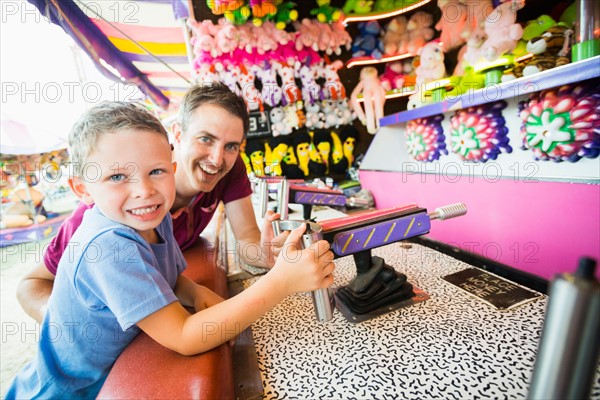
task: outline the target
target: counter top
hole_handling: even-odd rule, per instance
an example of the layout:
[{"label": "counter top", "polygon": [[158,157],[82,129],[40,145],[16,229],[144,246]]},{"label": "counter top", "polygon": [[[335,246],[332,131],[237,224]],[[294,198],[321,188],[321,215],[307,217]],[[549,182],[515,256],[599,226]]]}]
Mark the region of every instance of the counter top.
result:
[{"label": "counter top", "polygon": [[[358,324],[351,324],[335,309],[333,321],[321,324],[315,320],[310,294],[302,293],[289,297],[252,326],[265,398],[474,398],[525,398],[533,367],[546,304],[546,296],[506,312],[499,311],[441,279],[445,275],[465,269],[470,265],[424,246],[405,242],[392,244],[373,250],[373,254],[384,258],[388,264],[407,275],[409,282],[431,295],[428,300]],[[356,275],[352,256],[336,259],[334,287],[345,285]],[[600,377],[593,391],[593,397],[600,397]],[[245,281],[246,288],[259,278],[255,277]]]}]

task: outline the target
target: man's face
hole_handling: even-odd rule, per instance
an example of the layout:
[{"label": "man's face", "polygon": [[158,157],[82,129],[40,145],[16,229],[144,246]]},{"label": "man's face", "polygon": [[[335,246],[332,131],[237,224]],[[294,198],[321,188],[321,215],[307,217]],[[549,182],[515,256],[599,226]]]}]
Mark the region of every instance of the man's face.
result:
[{"label": "man's face", "polygon": [[235,116],[220,106],[211,104],[204,104],[196,109],[189,120],[186,131],[182,132],[177,124],[174,129],[175,143],[175,159],[177,163],[177,192],[184,195],[193,196],[201,192],[209,192],[232,168],[238,156],[244,133],[243,123],[241,119]]},{"label": "man's face", "polygon": [[87,158],[81,177],[72,178],[75,186],[84,187],[82,200],[88,203],[94,202],[106,216],[112,220],[131,227],[147,238],[160,223],[173,204],[175,197],[174,171],[170,146],[166,138],[155,132],[139,130],[124,130],[117,133],[107,133],[100,136],[95,145],[95,149]]}]

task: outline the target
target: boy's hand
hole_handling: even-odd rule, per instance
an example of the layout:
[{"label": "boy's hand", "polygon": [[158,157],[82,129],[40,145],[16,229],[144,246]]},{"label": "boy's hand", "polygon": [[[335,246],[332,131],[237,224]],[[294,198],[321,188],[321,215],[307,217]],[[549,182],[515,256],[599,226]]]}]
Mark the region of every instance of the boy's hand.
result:
[{"label": "boy's hand", "polygon": [[321,240],[312,244],[309,248],[302,250],[301,238],[306,229],[306,225],[304,224],[299,227],[291,231],[284,245],[273,269],[278,272],[289,293],[312,291],[317,289],[329,287],[333,284],[333,273],[335,266],[333,262],[334,254],[329,250],[330,246],[327,241]]},{"label": "boy's hand", "polygon": [[269,209],[265,215],[262,229],[261,230],[261,255],[264,259],[266,264],[270,269],[275,263],[275,261],[279,255],[284,244],[289,235],[288,231],[281,232],[278,236],[274,237],[274,233],[272,225],[272,222],[280,218],[280,214],[276,213]]},{"label": "boy's hand", "polygon": [[194,308],[195,312],[198,312],[226,300],[216,293],[202,285],[198,285],[195,291],[194,302]]}]

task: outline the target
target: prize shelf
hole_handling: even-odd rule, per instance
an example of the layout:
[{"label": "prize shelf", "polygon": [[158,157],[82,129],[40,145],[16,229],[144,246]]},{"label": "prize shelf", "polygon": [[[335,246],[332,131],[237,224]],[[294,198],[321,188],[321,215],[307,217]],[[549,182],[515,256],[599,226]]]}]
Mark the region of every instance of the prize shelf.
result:
[{"label": "prize shelf", "polygon": [[382,19],[391,17],[405,13],[420,7],[432,1],[433,0],[422,0],[413,3],[404,7],[397,9],[382,11],[368,13],[362,14],[349,14],[344,16],[342,20],[343,24],[346,25],[352,22],[356,22],[374,20]]},{"label": "prize shelf", "polygon": [[476,90],[471,90],[459,96],[448,98],[440,102],[425,105],[412,110],[404,111],[383,117],[380,121],[380,126],[390,126],[418,118],[423,118],[452,111],[479,105],[512,97],[536,92],[551,88],[595,78],[600,77],[600,55],[591,58],[551,69],[529,76],[520,78],[507,82]]}]

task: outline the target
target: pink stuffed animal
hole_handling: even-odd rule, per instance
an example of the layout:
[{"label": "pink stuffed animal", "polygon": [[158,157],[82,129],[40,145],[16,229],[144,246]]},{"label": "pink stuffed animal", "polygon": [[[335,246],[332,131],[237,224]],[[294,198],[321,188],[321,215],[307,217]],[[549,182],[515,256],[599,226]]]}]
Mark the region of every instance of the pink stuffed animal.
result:
[{"label": "pink stuffed animal", "polygon": [[487,39],[483,44],[481,48],[482,55],[489,61],[495,60],[503,54],[512,51],[516,47],[518,40],[523,36],[523,30],[520,24],[516,23],[516,12],[524,6],[525,0],[516,0],[504,3],[495,8],[487,17],[485,23],[485,32],[487,35]]},{"label": "pink stuffed animal", "polygon": [[459,0],[438,0],[438,6],[442,12],[442,16],[435,26],[436,30],[441,32],[440,38],[442,45],[442,51],[447,52],[464,44],[470,33],[467,23],[468,13],[468,8],[464,3]]},{"label": "pink stuffed animal", "polygon": [[405,52],[413,54],[417,54],[426,43],[432,39],[434,35],[434,30],[430,27],[433,23],[433,18],[431,14],[421,11],[417,11],[409,18],[407,25],[407,42],[405,47],[404,45]]},{"label": "pink stuffed animal", "polygon": [[443,78],[446,74],[444,62],[444,54],[441,46],[438,41],[433,41],[426,44],[422,49],[420,55],[420,64],[416,69],[416,80],[417,90],[421,90],[422,84],[428,82]]},{"label": "pink stuffed animal", "polygon": [[319,37],[319,32],[317,28],[315,31],[315,27],[311,19],[304,18],[301,22],[297,21],[294,22],[293,25],[297,33],[296,40],[296,50],[299,51],[304,47],[312,48],[313,50],[318,51],[319,49],[318,43]]},{"label": "pink stuffed animal", "polygon": [[400,53],[404,53],[407,42],[407,26],[408,22],[405,16],[401,15],[391,20],[387,25],[382,39],[384,54],[389,55],[394,55]]},{"label": "pink stuffed animal", "polygon": [[402,89],[404,82],[403,65],[401,61],[395,61],[393,62],[387,63],[384,72],[380,77],[381,84],[383,88],[387,91],[394,89]]},{"label": "pink stuffed animal", "polygon": [[[385,101],[385,91],[380,82],[376,68],[372,67],[364,67],[360,73],[360,81],[352,92],[351,97],[351,103],[352,107],[362,124],[367,126],[367,131],[371,134],[375,134],[379,128],[379,121],[383,116],[383,109]],[[363,98],[364,112],[358,101],[358,95],[362,93]]]}]

